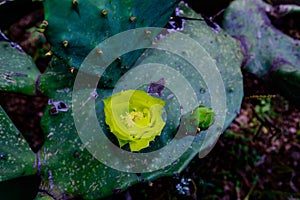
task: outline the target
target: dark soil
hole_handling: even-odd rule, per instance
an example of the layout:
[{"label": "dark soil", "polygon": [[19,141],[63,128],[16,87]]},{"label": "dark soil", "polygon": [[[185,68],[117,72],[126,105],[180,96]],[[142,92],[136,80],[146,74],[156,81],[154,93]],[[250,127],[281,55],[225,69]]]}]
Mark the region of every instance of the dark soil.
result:
[{"label": "dark soil", "polygon": [[19,130],[24,136],[29,143],[33,151],[37,152],[42,145],[44,140],[44,137],[41,129],[39,123],[45,109],[48,100],[44,97],[29,96],[11,93],[0,93],[1,97],[1,105]]}]

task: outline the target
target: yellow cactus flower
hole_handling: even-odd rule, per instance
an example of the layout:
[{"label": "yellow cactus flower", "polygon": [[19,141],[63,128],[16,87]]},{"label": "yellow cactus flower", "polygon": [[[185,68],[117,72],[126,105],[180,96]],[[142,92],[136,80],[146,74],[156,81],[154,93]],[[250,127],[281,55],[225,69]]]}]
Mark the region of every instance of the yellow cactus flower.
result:
[{"label": "yellow cactus flower", "polygon": [[149,143],[154,140],[156,136],[159,136],[161,132],[165,125],[165,123],[162,118],[163,109],[165,102],[158,98],[153,97],[145,92],[141,90],[127,90],[115,94],[103,100],[104,102],[104,107],[105,119],[106,123],[109,127],[111,132],[117,137],[120,147],[121,147],[129,143],[130,151],[139,151],[149,146]]}]

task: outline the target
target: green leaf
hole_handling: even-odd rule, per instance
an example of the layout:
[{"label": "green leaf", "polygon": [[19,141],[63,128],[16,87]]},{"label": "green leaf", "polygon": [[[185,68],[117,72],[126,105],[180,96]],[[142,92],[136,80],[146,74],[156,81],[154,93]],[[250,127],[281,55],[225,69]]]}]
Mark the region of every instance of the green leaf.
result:
[{"label": "green leaf", "polygon": [[40,73],[30,56],[23,52],[22,52],[16,48],[13,48],[9,42],[0,42],[0,55],[1,53],[0,60],[0,91],[15,92],[32,95],[36,93],[36,81]]},{"label": "green leaf", "polygon": [[274,88],[278,88],[285,96],[293,101],[299,106],[300,98],[299,94],[300,82],[300,64],[300,42],[286,35],[272,25],[267,12],[275,9],[272,6],[259,0],[236,0],[225,11],[223,24],[226,31],[236,38],[240,40],[245,58],[245,69],[263,79],[270,78],[274,85]]},{"label": "green leaf", "polygon": [[2,108],[0,107],[0,154],[0,182],[3,181],[22,176],[32,175],[36,173],[37,169],[36,161],[36,157],[30,148],[28,144],[17,129],[13,124]]}]

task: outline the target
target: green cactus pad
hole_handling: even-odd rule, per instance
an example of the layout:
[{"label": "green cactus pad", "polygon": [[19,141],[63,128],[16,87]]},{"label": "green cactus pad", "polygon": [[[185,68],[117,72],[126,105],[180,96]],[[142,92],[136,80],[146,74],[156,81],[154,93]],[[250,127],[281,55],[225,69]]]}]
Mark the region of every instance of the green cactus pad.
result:
[{"label": "green cactus pad", "polygon": [[[41,151],[41,160],[43,160],[44,165],[41,169],[44,175],[44,179],[41,187],[48,191],[52,195],[56,198],[60,198],[64,195],[75,197],[79,195],[85,199],[95,199],[109,195],[116,191],[124,190],[131,185],[135,184],[139,181],[139,177],[133,173],[120,172],[105,165],[92,156],[85,148],[85,144],[82,143],[79,137],[73,122],[72,109],[71,109],[66,112],[61,112],[57,115],[53,116],[49,114],[49,107],[42,118],[42,125],[43,129],[46,134],[46,141]],[[112,91],[110,90],[102,90],[98,92],[99,104],[96,109],[101,109],[102,112],[98,118],[103,120],[100,124],[104,124],[103,104],[102,99],[109,97]],[[66,93],[57,93],[53,100],[56,101],[63,101],[70,106],[71,102],[72,92]],[[172,173],[160,171],[160,176]],[[152,174],[149,173],[145,178],[151,180]],[[172,128],[176,130],[176,125]],[[87,116],[89,115],[89,111],[87,111]],[[172,124],[177,124],[179,122],[175,122]],[[81,95],[85,95],[84,91]],[[89,130],[88,126],[85,130]],[[123,165],[121,161],[119,165]],[[167,138],[160,139],[165,142],[163,139]],[[106,131],[108,134],[108,129]]]},{"label": "green cactus pad", "polygon": [[[237,41],[221,30],[217,33],[205,24],[200,15],[199,15],[183,4],[180,8],[184,14],[180,15],[184,17],[194,18],[194,20],[186,20],[184,24],[184,28],[181,32],[186,34],[190,37],[198,42],[215,61],[223,80],[226,92],[226,98],[227,112],[224,126],[220,129],[225,130],[236,116],[238,114],[242,100],[243,94],[243,82],[240,68],[242,61],[242,55],[241,50]],[[202,104],[207,107],[211,107],[209,93],[207,86],[204,80],[192,66],[181,58],[173,54],[164,53],[156,50],[149,49],[140,57],[136,64],[158,63],[180,71],[180,72],[189,82],[195,91],[197,96],[200,101],[198,105]],[[195,142],[193,147],[194,152],[189,154],[184,160],[188,160],[191,159],[200,151],[203,156],[212,148],[217,140],[216,136],[211,138],[209,134],[207,137],[207,141],[203,144]],[[187,54],[197,54],[193,49],[182,49]],[[208,55],[198,52],[199,59]],[[195,141],[199,141],[203,140],[202,136],[197,136]],[[176,44],[176,41],[171,41],[168,43]],[[214,67],[209,65],[205,67]],[[152,64],[148,64],[150,68]],[[206,134],[205,130],[202,134]]]},{"label": "green cactus pad", "polygon": [[66,66],[65,62],[59,58],[53,57],[51,61],[49,66],[39,79],[38,84],[38,90],[46,96],[49,97],[53,97],[58,93],[65,92],[71,90],[76,76],[76,70]]},{"label": "green cactus pad", "polygon": [[[150,1],[128,0],[105,1],[87,0],[83,1],[59,0],[44,0],[45,17],[48,22],[48,26],[46,30],[47,37],[52,46],[52,51],[59,56],[65,59],[67,64],[78,69],[80,65],[89,52],[105,39],[126,30],[141,27],[162,27],[166,25],[170,16],[175,8],[177,0],[158,0]],[[122,57],[121,61],[113,62],[113,66],[130,67],[143,51],[136,51]],[[108,79],[103,82],[106,82],[114,76],[117,78],[125,70],[120,68],[107,73]],[[103,52],[99,48],[99,54],[105,54],[110,52]],[[107,83],[107,87],[112,87],[114,83]]]},{"label": "green cactus pad", "polygon": [[14,178],[22,176],[32,175],[36,173],[37,169],[36,157],[30,148],[28,144],[6,114],[4,110],[0,106],[0,167],[0,182]]},{"label": "green cactus pad", "polygon": [[286,97],[294,101],[299,107],[300,97],[299,99],[300,86],[299,82],[300,78],[299,74],[300,68],[300,42],[286,35],[274,27],[268,17],[267,12],[273,10],[272,6],[259,0],[236,0],[227,8],[224,15],[225,19],[223,23],[225,30],[233,36],[241,41],[242,46],[245,59],[245,69],[261,78],[270,77],[273,82],[275,87],[279,89]]},{"label": "green cactus pad", "polygon": [[[68,110],[68,112],[62,112],[55,116],[50,116],[48,107],[42,119],[42,125],[43,129],[46,134],[46,140],[44,145],[42,148],[42,160],[45,160],[45,166],[41,167],[45,178],[42,183],[42,188],[45,188],[53,197],[60,199],[64,195],[73,197],[80,194],[85,199],[96,199],[100,197],[106,196],[112,193],[114,188],[121,188],[128,187],[130,183],[136,180],[134,175],[126,174],[113,170],[104,165],[97,160],[86,150],[79,137],[73,122],[72,113],[72,109]],[[57,93],[53,101],[62,101],[70,106],[72,94],[70,91],[66,93]]]},{"label": "green cactus pad", "polygon": [[23,52],[22,52],[16,48],[11,47],[11,42],[0,42],[0,55],[1,53],[0,60],[0,91],[23,93],[24,94],[32,95],[36,93],[36,81],[40,73],[30,56]]},{"label": "green cactus pad", "polygon": [[[56,115],[49,115],[50,106],[46,111],[43,117],[42,122],[43,129],[46,135],[46,141],[42,149],[43,154],[41,159],[45,161],[42,169],[45,179],[43,180],[42,187],[56,198],[60,198],[64,196],[74,197],[79,196],[85,199],[96,199],[125,189],[131,185],[138,183],[139,180],[151,181],[159,177],[180,172],[185,168],[193,157],[201,151],[203,156],[207,151],[211,149],[217,138],[211,138],[208,143],[202,146],[206,132],[204,131],[197,135],[191,147],[177,160],[169,166],[159,170],[150,173],[144,173],[139,177],[133,173],[120,172],[103,164],[95,158],[84,148],[90,144],[81,142],[75,127],[71,105],[72,92],[66,92],[56,93],[53,97],[53,101],[62,101],[67,104],[70,108],[67,112],[60,112]],[[240,69],[242,58],[239,47],[235,40],[230,37],[222,31],[217,34],[202,21],[194,21],[186,21],[184,32],[188,34],[194,39],[201,43],[216,61],[217,66],[221,73],[225,86],[227,98],[226,104],[228,109],[226,115],[226,120],[223,130],[227,127],[236,115],[240,107],[243,93],[242,80]],[[160,149],[172,140],[180,123],[184,121],[185,118],[180,119],[181,106],[177,99],[167,87],[161,93],[161,89],[154,95],[161,94],[160,98],[166,102],[165,109],[168,114],[165,126],[160,136],[156,137],[155,141],[151,142],[149,147],[140,151],[143,153],[154,151]],[[193,75],[194,71],[189,67],[186,62],[181,62],[178,57],[163,55],[147,50],[144,56],[140,58],[138,64],[149,61],[172,65],[173,63],[177,68],[180,64],[183,69],[182,74],[186,76],[197,89],[197,94],[205,106],[209,106],[210,102],[209,92],[206,87],[204,80],[199,76]],[[112,90],[102,89],[97,89],[96,106],[90,108],[96,110],[97,118],[107,137],[112,141],[115,139],[116,146],[118,146],[118,142],[105,126],[104,106],[102,100],[112,95]],[[81,123],[87,135],[93,134],[89,126],[89,118],[92,112],[86,109],[81,112],[86,118],[76,123]],[[183,6],[181,8],[188,17],[201,17],[189,9]],[[187,137],[176,138],[179,146],[185,145]],[[123,163],[122,158],[111,156],[112,159],[120,161],[118,167],[127,167]],[[147,91],[149,85],[142,85],[137,89]],[[171,155],[166,152],[159,155],[163,159],[167,158]],[[78,96],[86,96],[85,91],[82,91]],[[89,98],[84,102],[94,101],[94,95],[93,98]],[[195,131],[199,124],[198,122],[194,129]],[[118,83],[122,84],[122,80]]]}]

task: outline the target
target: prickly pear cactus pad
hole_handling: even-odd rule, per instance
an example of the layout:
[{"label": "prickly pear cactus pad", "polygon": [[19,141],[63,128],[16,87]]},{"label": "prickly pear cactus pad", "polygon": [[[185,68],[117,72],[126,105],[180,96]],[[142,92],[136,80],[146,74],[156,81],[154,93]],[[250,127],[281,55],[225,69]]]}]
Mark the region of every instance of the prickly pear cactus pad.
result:
[{"label": "prickly pear cactus pad", "polygon": [[44,95],[48,97],[54,97],[56,93],[59,93],[71,90],[76,76],[76,72],[74,69],[69,67],[65,64],[63,60],[59,59],[60,58],[53,57],[50,64],[47,68],[45,72],[41,75],[38,81],[38,90]]},{"label": "prickly pear cactus pad", "polygon": [[[96,199],[111,194],[115,191],[122,190],[139,181],[137,175],[118,171],[108,167],[103,164],[91,155],[84,147],[88,144],[83,144],[79,138],[73,122],[72,109],[68,110],[68,112],[61,112],[54,116],[49,114],[49,108],[44,115],[42,121],[42,125],[46,134],[46,141],[42,149],[42,159],[45,164],[42,168],[45,178],[42,184],[42,188],[46,190],[57,199],[62,199],[67,196],[72,197],[80,196],[86,199]],[[70,91],[65,93],[59,93],[55,96],[54,101],[62,100],[70,107],[72,94]],[[108,96],[100,96],[100,98],[107,98]],[[104,94],[108,92],[101,92]]]},{"label": "prickly pear cactus pad", "polygon": [[14,178],[22,176],[32,175],[36,173],[37,169],[36,161],[36,157],[30,148],[28,144],[6,114],[0,105],[0,166],[0,182]]},{"label": "prickly pear cactus pad", "polygon": [[[140,27],[162,27],[166,25],[169,18],[176,6],[177,0],[156,0],[150,1],[128,0],[103,1],[91,0],[44,0],[45,18],[48,23],[46,30],[46,34],[52,46],[52,51],[62,57],[66,59],[69,65],[79,68],[83,60],[92,49],[99,43],[110,36],[129,29]],[[122,59],[122,66],[130,66],[135,60],[141,52],[136,53]],[[110,53],[108,52],[101,52],[101,48],[98,53]]]},{"label": "prickly pear cactus pad", "polygon": [[36,81],[40,73],[30,56],[29,56],[24,52],[17,48],[13,48],[11,45],[12,43],[4,41],[0,41],[0,91],[15,92],[32,95],[36,93]]},{"label": "prickly pear cactus pad", "polygon": [[[152,81],[135,89],[143,91],[164,101],[167,115],[166,123],[160,135],[155,138],[146,149],[141,149],[140,153],[149,153],[160,149],[167,145],[175,138],[179,147],[184,146],[191,137],[188,135],[174,136],[178,128],[184,133],[195,132],[200,124],[202,129],[196,136],[192,145],[183,155],[170,165],[155,171],[143,173],[139,176],[135,173],[116,170],[117,167],[125,169],[129,166],[124,159],[113,152],[108,156],[105,152],[92,152],[87,150],[92,142],[82,142],[83,138],[78,135],[78,128],[73,122],[80,123],[82,130],[86,130],[86,137],[91,138],[100,146],[102,138],[90,137],[94,135],[95,130],[90,131],[90,117],[95,109],[98,118],[96,123],[100,124],[106,137],[116,144],[116,148],[120,149],[118,141],[110,131],[109,126],[105,124],[104,104],[103,100],[108,99],[111,95],[116,94],[114,90],[100,87],[93,93],[83,90],[78,91],[66,90],[54,93],[52,102],[63,102],[70,109],[53,113],[53,105],[49,105],[43,116],[42,125],[46,140],[41,150],[41,159],[43,163],[41,169],[44,178],[41,188],[57,199],[76,197],[86,199],[97,199],[111,194],[115,191],[120,191],[142,180],[149,181],[162,176],[169,175],[182,171],[193,157],[200,152],[203,157],[209,151],[217,140],[217,138],[209,137],[207,144],[203,144],[207,131],[202,131],[214,123],[213,118],[213,110],[207,108],[211,102],[208,89],[203,77],[199,76],[187,62],[182,61],[176,56],[168,55],[155,51],[147,50],[143,56],[138,60],[137,64],[161,63],[170,66],[170,68],[179,69],[181,74],[188,80],[197,92],[196,96],[202,101],[192,104],[197,106],[201,104],[205,106],[183,116],[180,113],[182,109],[180,102],[168,87],[173,84],[166,82],[164,87],[164,79]],[[224,130],[236,115],[240,107],[243,93],[242,80],[240,69],[242,58],[239,47],[235,40],[222,31],[216,33],[201,20],[185,21],[184,32],[204,46],[216,62],[208,63],[206,67],[217,66],[223,79],[227,97],[226,101],[227,109],[224,127],[218,127]],[[72,100],[74,91],[79,96],[88,97],[83,103],[92,106],[91,102],[95,101],[95,105],[80,111],[81,107],[75,107],[76,98]],[[162,151],[156,160],[151,163],[146,163],[144,167],[160,165],[162,161],[167,160],[172,156],[170,152]],[[107,156],[118,164],[115,168],[107,166],[98,160],[97,155]],[[201,17],[188,8],[182,5],[181,10],[182,16],[192,17],[201,19]],[[83,117],[79,122],[74,117],[74,110],[79,110]],[[123,84],[125,79],[118,81],[120,92],[128,87]],[[192,53],[199,54],[199,57],[208,55],[201,52],[194,52],[188,48],[186,54]],[[130,148],[126,149],[126,144],[123,149],[129,152]],[[149,76],[145,71],[138,70]],[[200,117],[205,112],[204,118]],[[196,116],[198,112],[202,114]],[[139,79],[144,78],[140,75]]]},{"label": "prickly pear cactus pad", "polygon": [[[94,157],[86,148],[87,143],[82,143],[79,137],[73,121],[73,113],[71,108],[66,112],[60,112],[53,116],[50,111],[51,107],[50,105],[44,114],[42,121],[43,130],[46,134],[46,141],[41,150],[41,155],[40,159],[42,164],[41,169],[44,178],[42,182],[41,188],[49,193],[57,199],[80,197],[84,199],[97,199],[111,194],[115,191],[121,191],[132,185],[137,183],[143,179],[146,181],[151,181],[159,177],[167,175],[171,175],[184,167],[181,162],[177,167],[177,161],[175,164],[154,172],[141,174],[141,177],[134,173],[122,172],[105,165]],[[154,150],[164,145],[174,137],[172,133],[175,131],[179,123],[179,115],[175,114],[172,116],[168,116],[168,121],[166,127],[163,131],[161,137],[156,138],[155,144],[147,148],[148,152]],[[99,115],[99,123],[105,127],[104,105],[102,99],[106,99],[111,96],[112,90],[98,90],[98,102],[96,108]],[[66,105],[71,106],[71,102],[72,92],[57,93],[52,101],[63,101]],[[127,164],[123,162],[122,158],[115,155],[110,155],[110,159],[119,160],[119,167],[126,168]],[[186,138],[181,138],[178,145],[184,145],[186,142]],[[88,121],[91,111],[84,110],[87,119]],[[86,124],[85,129],[89,130],[88,124],[85,120],[80,122]],[[173,105],[168,105],[167,111],[171,111]],[[111,134],[109,130],[104,128],[107,135]],[[80,95],[86,95],[86,91],[81,91]],[[189,161],[181,161],[187,165]],[[163,158],[168,156],[166,152],[166,155],[161,155]],[[176,104],[175,100],[170,101]],[[92,134],[87,131],[87,135]],[[92,99],[87,101],[94,101]]]},{"label": "prickly pear cactus pad", "polygon": [[284,34],[273,26],[268,16],[268,12],[273,10],[272,6],[260,0],[236,0],[225,11],[223,24],[226,31],[236,38],[240,40],[245,58],[245,69],[259,77],[269,77],[273,81],[275,86],[284,94],[300,107],[300,100],[299,91],[300,86],[299,82],[300,78],[299,74],[300,68],[300,42]]},{"label": "prickly pear cactus pad", "polygon": [[[237,41],[231,37],[224,31],[222,29],[218,31],[206,26],[204,21],[191,20],[187,20],[184,27],[183,33],[190,34],[191,37],[201,44],[210,55],[215,61],[224,82],[226,93],[226,100],[227,110],[225,122],[223,130],[225,130],[236,116],[239,111],[243,96],[243,83],[242,74],[240,68],[243,58],[242,51]],[[183,6],[180,8],[184,11],[184,16],[188,16],[192,18],[202,19],[199,15],[189,8]],[[204,90],[200,90],[200,93],[205,93],[205,87]]]},{"label": "prickly pear cactus pad", "polygon": [[[243,95],[242,75],[240,69],[242,61],[242,54],[238,42],[222,30],[218,31],[214,30],[206,25],[201,16],[196,13],[185,5],[183,3],[180,7],[180,16],[190,18],[194,18],[194,20],[183,20],[182,23],[183,28],[180,32],[184,33],[195,40],[204,47],[209,54],[215,61],[223,80],[226,92],[226,103],[227,109],[225,123],[222,129],[225,130],[229,125],[238,113],[239,111]],[[199,104],[203,104],[208,107],[210,107],[210,102],[209,91],[203,77],[202,77],[185,61],[178,57],[155,50],[149,49],[141,57],[137,62],[137,64],[141,64],[152,63],[158,59],[160,64],[161,64],[173,67],[175,69],[179,69],[181,74],[184,75],[196,92],[197,96],[200,100]],[[206,142],[201,145],[195,143],[194,150],[195,152],[189,155],[194,155],[200,151],[202,156],[206,155],[214,145],[217,140],[216,136],[210,138],[211,135],[207,135]],[[197,53],[190,49],[185,52],[185,54],[192,54]],[[205,56],[205,54],[199,54],[200,58]],[[186,158],[187,161],[193,156]],[[206,134],[205,130],[202,134]],[[199,137],[198,140],[202,140]]]}]

